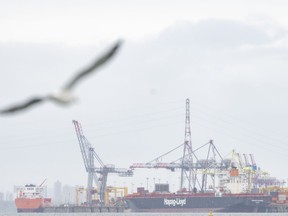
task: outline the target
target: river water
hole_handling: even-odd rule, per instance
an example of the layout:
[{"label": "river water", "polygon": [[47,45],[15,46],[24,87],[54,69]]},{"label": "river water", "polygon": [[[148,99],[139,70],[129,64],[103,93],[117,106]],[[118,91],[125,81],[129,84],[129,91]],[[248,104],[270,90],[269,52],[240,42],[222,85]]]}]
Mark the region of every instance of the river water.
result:
[{"label": "river water", "polygon": [[[50,216],[209,216],[209,213],[134,213],[130,212],[132,213],[0,213],[0,216]],[[288,213],[212,213],[213,216],[258,216],[262,215],[269,216],[288,216]]]}]

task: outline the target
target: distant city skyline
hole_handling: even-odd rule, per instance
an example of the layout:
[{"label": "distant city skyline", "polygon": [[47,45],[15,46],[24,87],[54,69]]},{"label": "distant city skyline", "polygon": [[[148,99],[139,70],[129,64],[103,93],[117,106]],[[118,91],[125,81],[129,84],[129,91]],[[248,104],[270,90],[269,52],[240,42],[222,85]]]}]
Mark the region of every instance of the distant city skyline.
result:
[{"label": "distant city skyline", "polygon": [[0,201],[13,201],[14,200],[13,197],[13,193],[9,191],[5,191],[7,192],[0,192]]}]

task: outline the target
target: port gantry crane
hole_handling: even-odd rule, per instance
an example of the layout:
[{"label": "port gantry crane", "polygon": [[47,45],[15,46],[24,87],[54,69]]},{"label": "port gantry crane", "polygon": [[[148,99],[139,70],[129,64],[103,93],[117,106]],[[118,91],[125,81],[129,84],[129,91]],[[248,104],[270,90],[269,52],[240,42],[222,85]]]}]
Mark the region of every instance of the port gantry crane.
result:
[{"label": "port gantry crane", "polygon": [[[92,203],[92,196],[96,191],[99,195],[101,205],[105,204],[105,199],[106,201],[105,195],[106,191],[107,179],[109,173],[116,173],[122,177],[129,177],[133,175],[132,170],[123,168],[115,168],[115,166],[110,164],[106,166],[97,154],[92,146],[86,138],[83,133],[81,124],[78,121],[74,120],[71,122],[73,122],[77,136],[79,144],[86,171],[88,173],[87,194],[87,202],[91,207]],[[96,167],[94,163],[96,159],[100,166]],[[94,190],[93,185],[93,180],[96,185],[97,191]]]},{"label": "port gantry crane", "polygon": [[[196,186],[202,191],[205,191],[207,188],[207,179],[209,175],[212,179],[214,188],[215,188],[215,179],[216,171],[227,170],[230,164],[224,160],[215,146],[212,140],[205,144],[194,150],[192,148],[191,136],[190,123],[190,103],[189,99],[186,99],[186,106],[185,129],[185,136],[184,143],[178,146],[164,154],[151,161],[147,163],[135,163],[130,166],[131,169],[140,168],[160,168],[167,169],[173,171],[176,169],[181,169],[180,186],[179,192],[183,191],[195,192],[197,191]],[[159,162],[162,158],[180,147],[183,147],[183,156],[175,161],[166,163],[167,162]],[[195,153],[206,146],[208,146],[208,150],[207,154],[206,159],[199,159]],[[220,161],[216,161],[216,157],[220,157]],[[198,174],[200,173],[201,175],[201,180]]]}]

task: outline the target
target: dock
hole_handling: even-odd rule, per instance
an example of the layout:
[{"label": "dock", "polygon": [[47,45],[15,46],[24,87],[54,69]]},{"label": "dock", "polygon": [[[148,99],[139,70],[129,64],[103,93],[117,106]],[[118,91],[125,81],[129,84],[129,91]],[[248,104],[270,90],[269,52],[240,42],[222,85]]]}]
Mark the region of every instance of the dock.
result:
[{"label": "dock", "polygon": [[45,213],[79,213],[100,212],[124,212],[125,208],[123,207],[114,207],[108,206],[100,207],[92,206],[94,207],[82,206],[68,206],[62,207],[64,206],[58,207],[58,206],[56,207],[45,207],[43,211]]}]

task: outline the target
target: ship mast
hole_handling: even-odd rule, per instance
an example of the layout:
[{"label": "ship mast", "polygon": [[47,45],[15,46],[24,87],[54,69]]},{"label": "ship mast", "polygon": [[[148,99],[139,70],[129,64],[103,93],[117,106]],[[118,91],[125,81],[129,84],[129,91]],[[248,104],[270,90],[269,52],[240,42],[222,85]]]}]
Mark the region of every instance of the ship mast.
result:
[{"label": "ship mast", "polygon": [[[184,148],[183,152],[181,173],[180,186],[180,191],[184,191],[185,190],[185,180],[187,180],[188,184],[188,188],[186,188],[189,191],[193,191],[195,187],[196,182],[196,178],[195,171],[193,167],[193,158],[192,143],[191,139],[190,120],[190,101],[188,97],[186,100],[186,108],[185,127],[185,133]],[[186,164],[190,168],[184,168]]]}]

